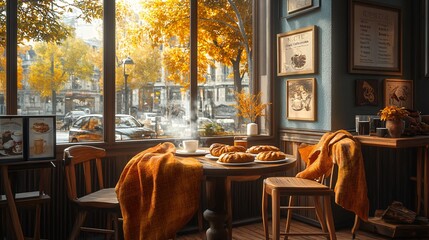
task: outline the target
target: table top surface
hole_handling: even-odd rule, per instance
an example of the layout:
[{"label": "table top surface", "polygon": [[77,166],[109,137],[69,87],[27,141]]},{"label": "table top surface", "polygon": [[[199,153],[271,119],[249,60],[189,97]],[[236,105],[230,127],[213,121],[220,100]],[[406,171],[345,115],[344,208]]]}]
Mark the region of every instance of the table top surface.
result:
[{"label": "table top surface", "polygon": [[[274,163],[260,163],[252,162],[249,164],[234,166],[227,165],[223,165],[218,163],[214,160],[207,158],[203,156],[188,156],[187,158],[191,157],[197,159],[202,163],[203,167],[203,172],[205,176],[214,177],[239,176],[262,175],[270,174],[280,172],[284,172],[294,167],[296,162],[296,158],[292,155],[287,155],[288,160],[284,162]],[[185,156],[181,156],[182,158],[187,157]]]},{"label": "table top surface", "polygon": [[392,138],[388,137],[382,137],[366,135],[356,135],[355,138],[359,140],[359,142],[363,145],[383,147],[394,148],[420,147],[429,145],[429,135],[419,135],[411,137]]}]

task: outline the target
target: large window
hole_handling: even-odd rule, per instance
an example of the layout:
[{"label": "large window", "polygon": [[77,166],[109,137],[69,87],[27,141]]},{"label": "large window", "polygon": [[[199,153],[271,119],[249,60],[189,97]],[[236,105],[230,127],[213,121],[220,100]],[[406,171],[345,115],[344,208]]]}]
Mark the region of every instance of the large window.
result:
[{"label": "large window", "polygon": [[[104,141],[100,134],[115,130],[115,140],[167,138],[198,136],[234,135],[242,134],[243,126],[249,120],[236,117],[235,94],[242,91],[255,93],[259,91],[258,82],[262,79],[255,74],[254,51],[255,10],[254,2],[258,2],[258,8],[266,4],[253,0],[197,1],[196,5],[194,1],[170,0],[115,0],[114,11],[103,15],[104,4],[112,4],[108,1],[98,0],[76,0],[30,1],[18,0],[17,5],[17,79],[7,79],[8,84],[17,84],[16,103],[18,114],[31,115],[53,114],[57,116],[57,142],[81,142],[92,138],[74,137],[84,130],[75,121],[84,116],[93,115],[102,119],[106,113],[106,104],[113,109],[115,118],[132,116],[138,123],[132,128],[137,132],[131,137],[123,137],[119,128],[96,127],[97,133],[84,132],[87,136],[93,134],[96,141]],[[111,21],[114,16],[115,37],[114,55],[108,55],[103,49],[109,41],[103,31],[103,23]],[[0,114],[11,114],[4,111],[4,87],[0,89]],[[104,69],[108,71],[115,69],[114,76],[104,74]],[[112,94],[103,95],[104,91],[113,88]],[[115,104],[111,106],[105,102],[112,103],[112,99]],[[107,121],[98,120],[100,125]],[[197,21],[196,26],[190,21]],[[114,57],[114,61],[106,60]],[[198,11],[192,11],[196,6]]]}]

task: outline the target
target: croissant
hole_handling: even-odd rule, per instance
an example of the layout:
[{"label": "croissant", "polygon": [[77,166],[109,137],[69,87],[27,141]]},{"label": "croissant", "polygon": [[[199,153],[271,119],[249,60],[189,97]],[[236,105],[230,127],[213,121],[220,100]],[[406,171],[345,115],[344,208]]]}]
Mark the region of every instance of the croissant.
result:
[{"label": "croissant", "polygon": [[214,156],[219,157],[222,153],[231,152],[245,152],[246,150],[246,148],[242,146],[232,146],[224,144],[216,143],[215,143],[211,145],[209,149],[211,155]]},{"label": "croissant", "polygon": [[250,162],[254,161],[254,156],[248,153],[242,152],[229,152],[221,154],[218,160],[218,161],[228,163],[243,163]]},{"label": "croissant", "polygon": [[261,161],[266,161],[281,160],[286,158],[286,154],[280,151],[263,151],[265,152],[261,152],[254,158]]},{"label": "croissant", "polygon": [[246,152],[254,154],[257,154],[264,151],[279,151],[281,150],[277,147],[269,145],[256,145],[258,146],[253,146],[248,149],[247,150]]}]

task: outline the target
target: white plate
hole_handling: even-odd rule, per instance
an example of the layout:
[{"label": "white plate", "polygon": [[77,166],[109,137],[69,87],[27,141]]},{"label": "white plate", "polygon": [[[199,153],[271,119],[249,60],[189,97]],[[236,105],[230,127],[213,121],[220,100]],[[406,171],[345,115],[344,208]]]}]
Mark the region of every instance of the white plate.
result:
[{"label": "white plate", "polygon": [[277,163],[287,162],[292,159],[286,158],[284,159],[277,160],[265,161],[255,159],[254,162],[259,163],[264,163],[266,164]]},{"label": "white plate", "polygon": [[253,161],[249,162],[237,163],[232,163],[220,162],[219,160],[215,162],[222,165],[231,166],[238,166],[247,165],[254,164],[254,162]]},{"label": "white plate", "polygon": [[219,157],[214,156],[210,154],[207,154],[203,157],[205,157],[212,160],[217,160]]},{"label": "white plate", "polygon": [[207,151],[205,150],[199,149],[195,152],[191,153],[184,150],[176,150],[176,154],[178,155],[185,156],[194,156],[203,155],[207,154]]}]

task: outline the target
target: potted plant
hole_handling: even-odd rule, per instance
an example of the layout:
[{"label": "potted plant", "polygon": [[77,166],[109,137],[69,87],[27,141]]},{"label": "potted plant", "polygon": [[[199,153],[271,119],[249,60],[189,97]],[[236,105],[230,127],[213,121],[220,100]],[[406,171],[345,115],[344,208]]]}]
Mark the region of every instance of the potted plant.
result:
[{"label": "potted plant", "polygon": [[386,127],[391,137],[397,138],[401,136],[401,135],[404,131],[405,127],[405,123],[404,119],[409,115],[409,113],[406,109],[402,107],[392,106],[386,106],[386,107],[379,111],[378,116],[379,115],[381,120],[386,122]]},{"label": "potted plant", "polygon": [[258,127],[256,123],[256,119],[260,116],[264,116],[264,112],[266,107],[272,103],[260,103],[260,98],[262,93],[254,94],[248,93],[242,90],[241,92],[235,92],[235,95],[237,104],[231,105],[237,109],[237,116],[242,117],[249,120],[249,122],[247,125],[247,135],[251,136],[258,134]]}]

